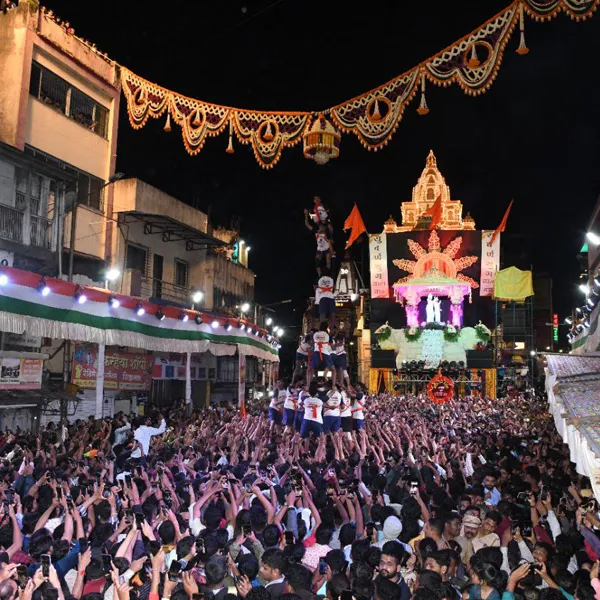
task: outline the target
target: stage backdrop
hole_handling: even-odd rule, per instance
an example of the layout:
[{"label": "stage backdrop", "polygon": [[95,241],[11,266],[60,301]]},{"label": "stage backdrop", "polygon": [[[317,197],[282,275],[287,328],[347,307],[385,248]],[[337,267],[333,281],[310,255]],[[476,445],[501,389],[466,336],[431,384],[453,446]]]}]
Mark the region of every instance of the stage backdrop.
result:
[{"label": "stage backdrop", "polygon": [[[406,328],[405,310],[395,299],[392,285],[399,280],[409,276],[409,272],[394,264],[395,259],[416,262],[419,250],[414,241],[427,253],[431,231],[426,230],[400,233],[379,234],[370,236],[371,308],[370,328],[372,333],[387,321],[393,329]],[[454,249],[457,244],[456,239],[460,237],[462,241],[453,258],[455,262],[464,257],[472,256],[477,257],[476,263],[458,271],[481,286],[482,252],[482,231],[436,231],[440,242],[440,252],[444,252],[452,242]],[[479,287],[472,290],[472,304],[465,296],[463,326],[475,326],[480,320],[492,329],[494,323],[493,301],[488,297],[481,297]],[[443,321],[450,321],[449,300],[442,298],[441,316]],[[490,257],[486,255],[493,251],[497,254],[497,248],[489,248],[485,237],[483,252],[489,263]],[[419,322],[425,321],[425,302],[421,301],[419,313]]]}]

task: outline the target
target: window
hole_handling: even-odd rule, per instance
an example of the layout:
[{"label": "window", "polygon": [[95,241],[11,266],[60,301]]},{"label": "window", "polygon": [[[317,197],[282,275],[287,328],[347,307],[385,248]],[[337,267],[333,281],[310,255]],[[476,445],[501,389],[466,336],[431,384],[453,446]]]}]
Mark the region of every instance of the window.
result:
[{"label": "window", "polygon": [[239,358],[236,356],[222,356],[217,358],[217,381],[222,382],[237,382],[238,378],[238,366]]},{"label": "window", "polygon": [[179,259],[175,259],[175,277],[174,284],[180,287],[187,288],[188,284],[188,265],[186,262]]},{"label": "window", "polygon": [[56,109],[102,137],[106,139],[108,131],[108,109],[100,104],[77,88],[45,67],[33,60],[30,83],[30,94],[46,104]]},{"label": "window", "polygon": [[147,252],[144,248],[131,244],[127,244],[126,268],[136,270],[142,273],[143,277],[146,275],[147,259]]}]

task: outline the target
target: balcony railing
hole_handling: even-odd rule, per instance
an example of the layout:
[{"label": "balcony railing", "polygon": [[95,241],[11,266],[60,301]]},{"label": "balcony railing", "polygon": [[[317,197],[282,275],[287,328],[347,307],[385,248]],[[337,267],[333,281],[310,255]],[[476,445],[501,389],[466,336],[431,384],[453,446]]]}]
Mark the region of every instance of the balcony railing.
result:
[{"label": "balcony railing", "polygon": [[23,243],[23,231],[24,211],[18,210],[12,207],[6,205],[0,204],[0,238],[2,238],[16,242]]},{"label": "balcony railing", "polygon": [[150,278],[143,278],[141,284],[141,296],[145,298],[158,298],[168,302],[174,302],[178,304],[189,305],[191,301],[190,296],[190,289],[186,287],[176,285],[172,283],[161,280]]},{"label": "balcony railing", "polygon": [[44,217],[31,215],[30,220],[30,244],[42,248],[51,249],[52,245],[52,221]]}]

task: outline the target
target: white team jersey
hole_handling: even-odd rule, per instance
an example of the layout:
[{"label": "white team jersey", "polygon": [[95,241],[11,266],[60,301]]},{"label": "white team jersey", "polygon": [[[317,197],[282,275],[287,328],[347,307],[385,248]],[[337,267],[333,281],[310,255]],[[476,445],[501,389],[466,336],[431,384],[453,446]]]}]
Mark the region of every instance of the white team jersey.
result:
[{"label": "white team jersey", "polygon": [[326,405],[323,410],[324,416],[336,417],[340,416],[340,406],[342,398],[340,392],[334,390],[329,396]]},{"label": "white team jersey", "polygon": [[341,417],[350,417],[352,416],[352,412],[351,401],[344,389],[341,394],[344,405],[344,407],[340,414]]},{"label": "white team jersey", "polygon": [[304,409],[304,398],[308,397],[308,392],[301,390],[298,395],[298,399],[296,411],[303,411]]},{"label": "white team jersey", "polygon": [[359,420],[363,420],[365,419],[363,403],[364,403],[364,395],[359,399],[354,399],[352,402],[352,418]]},{"label": "white team jersey", "polygon": [[317,251],[324,252],[330,250],[330,243],[327,237],[326,233],[320,232],[315,234],[317,246]]},{"label": "white team jersey", "polygon": [[287,393],[284,404],[284,409],[290,409],[295,411],[297,403],[297,396],[298,394],[296,390],[290,389]]},{"label": "white team jersey", "polygon": [[329,334],[324,331],[318,331],[313,334],[314,351],[318,353],[320,352],[324,355],[329,355],[331,352],[331,348],[329,342]]},{"label": "white team jersey", "polygon": [[319,398],[311,397],[306,397],[304,400],[304,419],[314,421],[318,423],[323,423],[322,415],[322,411],[323,403]]},{"label": "white team jersey", "polygon": [[315,304],[319,304],[320,300],[323,298],[334,298],[334,282],[332,278],[328,276],[322,276],[318,281],[317,286],[315,292]]},{"label": "white team jersey", "polygon": [[270,403],[269,408],[273,408],[282,413],[284,403],[287,395],[287,390],[275,390],[275,394],[272,399]]},{"label": "white team jersey", "polygon": [[335,354],[337,355],[341,355],[346,354],[345,345],[343,341],[339,342],[334,343],[333,348]]}]

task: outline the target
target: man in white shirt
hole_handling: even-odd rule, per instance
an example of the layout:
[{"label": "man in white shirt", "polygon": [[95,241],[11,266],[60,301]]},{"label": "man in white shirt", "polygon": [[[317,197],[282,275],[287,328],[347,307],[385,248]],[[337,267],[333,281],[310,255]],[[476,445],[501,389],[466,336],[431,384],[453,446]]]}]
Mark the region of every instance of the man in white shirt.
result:
[{"label": "man in white shirt", "polygon": [[334,281],[330,276],[327,268],[319,279],[315,288],[315,304],[318,308],[318,311],[321,321],[329,321],[333,327],[335,317],[334,316],[335,309],[334,286]]},{"label": "man in white shirt", "polygon": [[286,392],[283,409],[283,425],[291,431],[294,427],[295,417],[297,408],[298,390],[292,386],[289,386]]},{"label": "man in white shirt", "polygon": [[313,346],[312,335],[313,331],[301,337],[296,352],[296,361],[292,379],[292,385],[295,383],[302,372],[303,366],[308,363],[308,356]]},{"label": "man in white shirt", "polygon": [[353,426],[354,430],[360,430],[365,428],[365,402],[362,384],[357,383],[353,394],[351,394],[352,398],[352,410]]},{"label": "man in white shirt", "polygon": [[347,356],[345,346],[345,337],[343,333],[340,333],[336,335],[333,346],[333,358],[334,366],[337,372],[337,381],[343,384],[349,385],[350,382],[348,373]]},{"label": "man in white shirt", "polygon": [[158,428],[150,426],[151,421],[148,417],[144,420],[140,419],[134,433],[135,440],[138,441],[141,448],[137,448],[132,451],[131,456],[133,458],[141,458],[143,450],[143,456],[147,456],[149,454],[151,438],[156,435],[160,435],[164,433],[166,429],[166,420],[160,414],[161,422]]},{"label": "man in white shirt", "polygon": [[331,386],[327,394],[327,399],[323,407],[323,433],[327,434],[330,432],[335,433],[340,429],[341,425],[340,406],[342,399],[340,391],[335,387]]},{"label": "man in white shirt", "polygon": [[279,380],[275,389],[269,405],[269,420],[271,421],[271,425],[279,426],[282,424],[283,416],[283,408],[287,393],[285,383],[281,380]]},{"label": "man in white shirt", "polygon": [[294,428],[296,432],[300,432],[304,417],[304,398],[308,397],[308,392],[305,388],[305,382],[302,380],[298,382],[297,390],[298,392],[298,397],[294,424]]},{"label": "man in white shirt", "polygon": [[336,373],[333,364],[332,350],[330,344],[330,338],[328,332],[328,323],[322,322],[319,331],[315,332],[313,336],[314,349],[310,359],[309,368],[307,372],[307,378],[309,385],[316,371],[323,365],[331,371],[333,385],[336,383]]},{"label": "man in white shirt", "polygon": [[343,432],[350,434],[353,430],[352,407],[352,402],[345,389],[343,389],[341,393],[342,399],[342,405],[340,414],[341,420],[341,427]]},{"label": "man in white shirt", "polygon": [[309,387],[309,397],[304,398],[304,419],[301,428],[300,434],[302,439],[306,439],[310,437],[311,431],[317,438],[323,433],[323,420],[322,413],[323,403],[318,397],[317,381],[312,381]]}]

